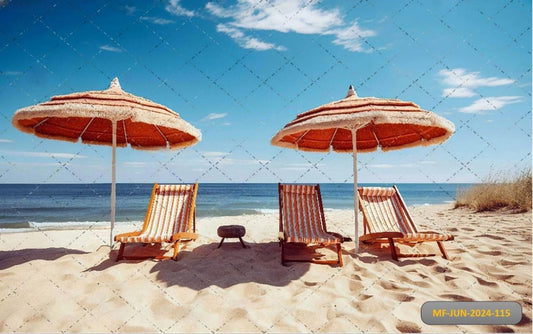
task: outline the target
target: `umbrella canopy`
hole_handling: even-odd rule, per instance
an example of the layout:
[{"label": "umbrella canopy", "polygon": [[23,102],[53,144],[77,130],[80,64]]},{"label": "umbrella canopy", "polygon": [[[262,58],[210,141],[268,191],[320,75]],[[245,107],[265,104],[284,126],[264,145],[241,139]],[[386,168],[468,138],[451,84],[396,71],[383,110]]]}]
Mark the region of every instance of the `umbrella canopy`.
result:
[{"label": "umbrella canopy", "polygon": [[117,126],[116,137],[116,146],[125,147],[128,143],[133,149],[148,150],[166,148],[179,148],[192,145],[201,140],[201,132],[179,117],[179,114],[164,106],[123,91],[116,77],[108,89],[103,91],[90,91],[52,97],[49,101],[17,110],[12,120],[12,124],[21,131],[45,138],[77,142],[80,138],[83,143],[91,144],[112,145],[112,123],[116,122]]},{"label": "umbrella canopy", "polygon": [[455,130],[453,123],[429,111],[424,110],[414,103],[393,99],[386,99],[371,97],[359,98],[351,85],[346,98],[326,104],[300,114],[275,135],[271,141],[272,145],[305,151],[322,152],[336,151],[353,153],[354,183],[355,233],[355,248],[358,252],[358,212],[357,189],[357,152],[369,152],[376,151],[379,147],[383,151],[393,150],[417,146],[424,146],[442,143],[450,137]]},{"label": "umbrella canopy", "polygon": [[150,150],[164,148],[175,149],[192,145],[201,140],[201,134],[199,130],[180,118],[179,114],[164,106],[143,98],[125,92],[121,89],[118,79],[114,78],[108,90],[99,91],[90,91],[52,97],[49,101],[17,110],[12,119],[13,126],[23,132],[34,134],[38,137],[75,142],[81,139],[81,143],[92,144],[108,145],[113,146],[112,169],[111,206],[111,246],[113,242],[113,230],[115,218],[115,201],[116,147],[125,147],[129,144],[133,149]]}]

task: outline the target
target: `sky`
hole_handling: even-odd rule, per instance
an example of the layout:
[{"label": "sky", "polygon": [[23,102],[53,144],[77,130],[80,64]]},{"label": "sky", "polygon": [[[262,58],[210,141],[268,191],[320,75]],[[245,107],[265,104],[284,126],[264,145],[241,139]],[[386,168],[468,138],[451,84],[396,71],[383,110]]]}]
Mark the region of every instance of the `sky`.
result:
[{"label": "sky", "polygon": [[358,154],[358,181],[362,183],[470,183],[531,168],[532,127],[531,102],[531,1],[508,0],[436,1],[362,1],[254,0],[220,1],[175,0],[165,1],[18,1],[0,0],[0,183],[110,183],[111,147],[42,139],[16,130],[10,123],[15,110],[49,100],[53,96],[82,91],[107,89],[112,79],[118,77],[123,90],[169,107],[202,132],[202,142],[182,150],[142,151],[125,148],[117,149],[117,182],[353,182],[351,154],[302,152],[269,145],[273,135],[300,113],[344,97],[352,84],[360,97],[394,98],[413,102],[453,122],[457,131],[442,145]]}]

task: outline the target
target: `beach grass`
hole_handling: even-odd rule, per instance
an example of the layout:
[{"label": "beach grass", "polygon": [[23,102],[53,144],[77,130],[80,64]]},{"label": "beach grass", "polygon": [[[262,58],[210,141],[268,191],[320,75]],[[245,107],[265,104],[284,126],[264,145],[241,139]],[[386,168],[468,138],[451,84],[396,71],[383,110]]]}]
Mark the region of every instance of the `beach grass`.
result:
[{"label": "beach grass", "polygon": [[467,207],[476,211],[476,212],[491,211],[502,209],[507,209],[514,213],[526,212],[532,210],[532,176],[531,169],[525,169],[511,176],[501,173],[488,176],[483,183],[464,189],[459,189],[457,192],[455,208],[462,207]]}]

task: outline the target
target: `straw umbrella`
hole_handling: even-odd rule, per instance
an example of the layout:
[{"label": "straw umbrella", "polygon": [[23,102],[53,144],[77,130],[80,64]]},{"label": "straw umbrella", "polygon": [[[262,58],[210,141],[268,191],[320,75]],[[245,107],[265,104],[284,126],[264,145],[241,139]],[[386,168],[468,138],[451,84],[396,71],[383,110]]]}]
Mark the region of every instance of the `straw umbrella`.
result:
[{"label": "straw umbrella", "polygon": [[179,114],[164,106],[143,98],[125,92],[121,89],[118,79],[114,78],[107,90],[99,91],[90,91],[52,97],[49,101],[17,110],[12,119],[12,125],[23,132],[30,133],[43,138],[77,142],[80,138],[82,143],[91,144],[112,145],[111,221],[110,246],[113,246],[113,231],[115,220],[116,179],[116,147],[125,147],[129,144],[133,149],[146,150],[152,150],[164,148],[173,149],[180,148],[192,145],[201,140],[201,132],[179,117]]},{"label": "straw umbrella", "polygon": [[423,110],[416,104],[395,99],[384,99],[372,97],[359,98],[351,85],[346,98],[323,105],[298,115],[294,120],[289,123],[272,138],[271,144],[282,147],[315,152],[326,152],[333,151],[353,154],[354,192],[355,227],[355,252],[358,252],[359,245],[358,232],[357,168],[357,152],[372,152],[379,148],[383,151],[394,150],[417,146],[424,146],[442,143],[450,137],[455,130],[453,123],[429,111]]}]

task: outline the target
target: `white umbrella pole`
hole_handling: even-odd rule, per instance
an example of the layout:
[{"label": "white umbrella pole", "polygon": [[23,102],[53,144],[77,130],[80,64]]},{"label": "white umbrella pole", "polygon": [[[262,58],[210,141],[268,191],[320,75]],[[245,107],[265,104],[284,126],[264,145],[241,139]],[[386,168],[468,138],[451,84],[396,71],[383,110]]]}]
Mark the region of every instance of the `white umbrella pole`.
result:
[{"label": "white umbrella pole", "polygon": [[355,253],[357,254],[359,252],[359,248],[358,225],[358,218],[359,204],[358,200],[357,179],[357,160],[356,133],[357,129],[352,129],[352,134],[353,156],[353,160],[354,194],[354,203],[355,225],[355,236],[354,240],[355,244]]},{"label": "white umbrella pole", "polygon": [[111,218],[110,239],[110,249],[113,245],[113,232],[115,221],[115,213],[116,191],[116,135],[117,125],[116,121],[112,121],[112,173],[111,196],[111,215],[110,220]]}]

